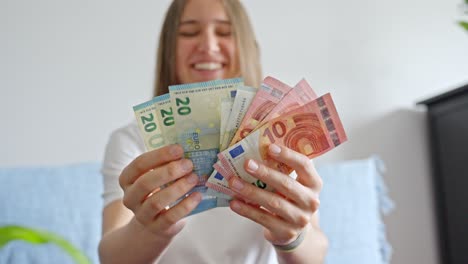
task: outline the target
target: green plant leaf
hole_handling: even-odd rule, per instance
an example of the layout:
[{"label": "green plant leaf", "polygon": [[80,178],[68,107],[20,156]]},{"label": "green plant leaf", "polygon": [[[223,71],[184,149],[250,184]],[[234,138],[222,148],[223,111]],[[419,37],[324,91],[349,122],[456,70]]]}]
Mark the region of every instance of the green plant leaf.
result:
[{"label": "green plant leaf", "polygon": [[77,264],[91,264],[90,260],[79,250],[66,240],[55,234],[50,232],[24,227],[12,225],[0,227],[0,249],[8,243],[14,240],[21,240],[33,244],[37,244],[52,243],[56,245],[66,252]]},{"label": "green plant leaf", "polygon": [[464,29],[468,31],[468,22],[464,21],[459,21],[459,25],[461,25]]}]

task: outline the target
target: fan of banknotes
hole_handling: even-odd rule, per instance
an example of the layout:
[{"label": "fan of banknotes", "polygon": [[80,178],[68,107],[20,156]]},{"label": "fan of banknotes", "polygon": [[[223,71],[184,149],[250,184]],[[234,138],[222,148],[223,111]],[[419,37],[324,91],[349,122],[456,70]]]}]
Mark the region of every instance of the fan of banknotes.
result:
[{"label": "fan of banknotes", "polygon": [[244,160],[254,159],[287,174],[292,172],[291,168],[272,159],[267,154],[267,147],[273,143],[286,146],[311,158],[316,157],[338,146],[347,140],[346,135],[331,96],[329,93],[319,97],[304,79],[292,87],[270,76],[264,79],[258,89],[244,85],[242,78],[229,79],[170,86],[169,93],[157,97],[133,107],[140,131],[148,151],[160,148],[170,144],[180,144],[184,149],[185,157],[192,160],[195,172],[199,178],[198,184],[187,195],[195,191],[202,192],[203,200],[191,214],[198,213],[212,208],[228,206],[229,202],[236,193],[229,188],[228,181],[231,177],[239,177],[265,190],[274,191],[271,187],[248,174],[244,169]]}]

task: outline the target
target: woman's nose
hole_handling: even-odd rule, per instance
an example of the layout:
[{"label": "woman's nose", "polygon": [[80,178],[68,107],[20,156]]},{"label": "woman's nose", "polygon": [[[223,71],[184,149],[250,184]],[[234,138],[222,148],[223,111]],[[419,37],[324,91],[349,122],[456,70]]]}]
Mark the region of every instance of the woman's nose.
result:
[{"label": "woman's nose", "polygon": [[199,50],[202,51],[206,52],[219,51],[219,43],[218,38],[213,30],[206,30],[202,33],[199,45]]}]

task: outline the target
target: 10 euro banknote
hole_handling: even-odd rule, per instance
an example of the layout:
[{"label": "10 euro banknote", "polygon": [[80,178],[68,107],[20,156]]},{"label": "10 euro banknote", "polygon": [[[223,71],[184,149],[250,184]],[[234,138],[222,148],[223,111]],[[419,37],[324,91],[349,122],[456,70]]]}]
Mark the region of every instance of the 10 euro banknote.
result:
[{"label": "10 euro banknote", "polygon": [[290,174],[293,170],[285,164],[279,162],[269,157],[267,153],[269,145],[273,143],[287,147],[295,151],[305,155],[311,159],[319,156],[345,142],[347,138],[341,122],[330,94],[326,94],[310,102],[291,111],[269,121],[237,143],[218,154],[221,165],[220,171],[225,173],[221,175],[227,179],[238,176],[260,188],[272,191],[271,187],[253,177],[244,170],[244,164],[247,159],[253,159],[263,163],[269,167],[273,168],[286,174]]}]

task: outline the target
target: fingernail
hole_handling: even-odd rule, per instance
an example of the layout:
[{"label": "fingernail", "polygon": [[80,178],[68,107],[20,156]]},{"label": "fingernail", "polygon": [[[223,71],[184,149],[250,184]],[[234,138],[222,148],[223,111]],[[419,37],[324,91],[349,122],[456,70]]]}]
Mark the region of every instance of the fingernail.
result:
[{"label": "fingernail", "polygon": [[269,149],[271,154],[277,155],[280,154],[281,150],[281,149],[278,145],[274,144],[270,144]]},{"label": "fingernail", "polygon": [[174,157],[180,157],[182,155],[183,151],[183,149],[179,146],[175,144],[169,149],[169,153]]},{"label": "fingernail", "polygon": [[184,160],[182,160],[182,162],[181,166],[184,171],[189,172],[187,171],[192,171],[193,168],[192,163],[190,160],[186,159]]},{"label": "fingernail", "polygon": [[187,181],[192,184],[196,184],[198,181],[198,176],[195,174],[191,174],[187,177]]},{"label": "fingernail", "polygon": [[248,165],[249,170],[254,171],[256,171],[257,170],[259,166],[258,165],[255,161],[251,160],[249,160]]},{"label": "fingernail", "polygon": [[244,186],[243,182],[239,179],[236,179],[236,177],[233,181],[232,185],[233,189],[237,190],[241,190]]}]

